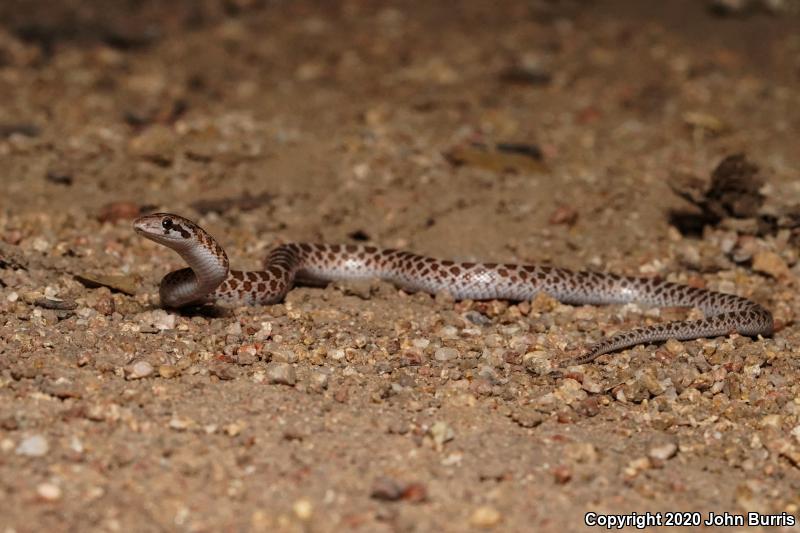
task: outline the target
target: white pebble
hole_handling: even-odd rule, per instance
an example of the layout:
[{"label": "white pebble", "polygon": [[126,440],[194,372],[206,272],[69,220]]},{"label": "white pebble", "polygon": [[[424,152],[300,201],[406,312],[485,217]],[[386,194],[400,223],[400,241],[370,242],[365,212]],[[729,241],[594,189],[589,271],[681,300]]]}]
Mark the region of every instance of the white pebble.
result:
[{"label": "white pebble", "polygon": [[48,453],[49,449],[48,441],[41,435],[33,435],[26,438],[16,447],[16,454],[33,457],[39,457]]},{"label": "white pebble", "polygon": [[677,453],[678,449],[677,445],[672,442],[654,447],[649,450],[648,454],[650,458],[662,461],[666,461],[672,457]]},{"label": "white pebble", "polygon": [[313,507],[310,501],[303,498],[295,502],[292,507],[295,514],[300,520],[306,521],[310,519],[313,511]]},{"label": "white pebble", "polygon": [[62,489],[58,486],[52,483],[42,483],[37,486],[37,492],[38,496],[44,500],[51,501],[59,500],[62,495]]},{"label": "white pebble", "polygon": [[147,377],[153,374],[154,370],[153,366],[149,362],[145,361],[139,361],[126,368],[127,373],[129,379],[139,379]]}]

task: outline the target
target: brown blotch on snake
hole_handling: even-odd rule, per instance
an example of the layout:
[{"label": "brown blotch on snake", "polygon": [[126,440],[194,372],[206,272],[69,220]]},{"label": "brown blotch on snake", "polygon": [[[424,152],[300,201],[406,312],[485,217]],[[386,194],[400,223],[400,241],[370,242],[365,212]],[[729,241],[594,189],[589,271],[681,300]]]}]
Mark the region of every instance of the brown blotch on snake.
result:
[{"label": "brown blotch on snake", "polygon": [[636,302],[658,306],[697,307],[703,311],[705,319],[653,325],[616,334],[588,347],[583,354],[567,364],[586,364],[600,355],[643,343],[660,342],[673,338],[684,340],[727,335],[733,332],[748,336],[767,335],[773,331],[773,320],[770,312],[758,304],[743,297],[657,280],[591,272],[575,272],[564,269],[526,265],[443,261],[396,250],[382,250],[371,246],[292,243],[279,246],[268,255],[262,271],[243,273],[229,270],[226,253],[207,232],[189,220],[174,214],[158,213],[137,218],[133,227],[140,235],[175,250],[191,267],[166,274],[160,285],[160,295],[163,306],[178,307],[218,301],[233,304],[269,304],[281,301],[296,281],[316,285],[338,280],[380,278],[410,292],[422,291],[430,293],[449,292],[455,299],[485,299],[530,300],[540,293],[545,293],[564,303],[597,305]]}]

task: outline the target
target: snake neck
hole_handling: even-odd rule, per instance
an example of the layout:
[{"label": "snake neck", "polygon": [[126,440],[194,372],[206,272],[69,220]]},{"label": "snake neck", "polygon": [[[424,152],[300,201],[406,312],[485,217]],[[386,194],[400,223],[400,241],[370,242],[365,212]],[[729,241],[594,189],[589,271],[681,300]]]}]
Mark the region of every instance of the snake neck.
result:
[{"label": "snake neck", "polygon": [[227,279],[229,271],[229,261],[224,251],[218,246],[189,246],[182,248],[174,248],[186,262],[190,268],[172,272],[165,276],[160,285],[160,297],[163,304],[169,307],[180,307],[188,304],[201,303],[207,300],[207,295],[211,293]]}]

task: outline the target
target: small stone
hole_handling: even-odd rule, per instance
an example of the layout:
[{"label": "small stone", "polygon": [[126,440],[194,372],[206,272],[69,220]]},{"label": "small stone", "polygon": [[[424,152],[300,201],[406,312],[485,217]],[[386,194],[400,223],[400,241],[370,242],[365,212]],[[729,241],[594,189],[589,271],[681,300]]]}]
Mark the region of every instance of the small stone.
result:
[{"label": "small stone", "polygon": [[668,352],[674,355],[678,355],[685,352],[684,344],[674,338],[672,339],[668,339],[664,346]]},{"label": "small stone", "polygon": [[520,426],[526,428],[532,428],[537,426],[544,422],[545,418],[546,418],[544,414],[538,411],[531,409],[519,407],[510,413],[510,418]]},{"label": "small stone", "polygon": [[269,349],[270,361],[278,363],[294,363],[298,361],[298,357],[296,352],[289,348],[280,347],[277,347]]},{"label": "small stone", "polygon": [[178,371],[177,367],[167,364],[160,365],[158,370],[160,377],[167,379],[173,378],[177,375]]},{"label": "small stone", "polygon": [[577,402],[585,400],[588,395],[582,388],[581,384],[577,381],[570,378],[565,378],[560,385],[554,392],[555,396],[560,399],[562,404],[572,405]]},{"label": "small stone", "polygon": [[443,326],[438,332],[438,336],[444,339],[453,339],[458,337],[458,330],[453,326]]},{"label": "small stone", "polygon": [[416,338],[411,341],[412,346],[413,346],[418,349],[423,350],[429,346],[430,344],[430,340],[426,338]]},{"label": "small stone", "polygon": [[434,354],[434,358],[438,361],[447,361],[452,360],[458,358],[459,352],[454,348],[444,347],[440,347],[435,350]]},{"label": "small stone", "polygon": [[240,323],[237,321],[228,325],[225,330],[226,335],[237,335],[237,336],[242,334],[242,328]]},{"label": "small stone", "polygon": [[799,442],[800,442],[800,425],[798,425],[793,428],[791,432],[792,436]]},{"label": "small stone", "polygon": [[776,429],[781,429],[782,425],[782,416],[779,414],[769,414],[761,418],[760,425],[761,427],[766,428],[768,427]]},{"label": "small stone", "polygon": [[192,429],[197,425],[195,421],[187,418],[181,418],[176,416],[171,419],[169,423],[169,427],[177,431],[183,431],[187,430]]},{"label": "small stone", "polygon": [[273,362],[267,365],[267,375],[271,383],[288,385],[293,386],[296,382],[296,373],[294,368],[290,364],[286,363]]},{"label": "small stone", "polygon": [[598,454],[597,447],[593,444],[589,442],[575,442],[567,445],[563,456],[571,462],[592,464],[598,461]]},{"label": "small stone", "polygon": [[403,488],[401,498],[405,501],[412,503],[420,503],[427,500],[427,490],[424,484],[418,483],[410,483]]},{"label": "small stone", "polygon": [[240,365],[251,365],[258,361],[258,349],[255,345],[249,344],[239,346],[236,350],[236,362]]},{"label": "small stone", "polygon": [[561,224],[569,226],[573,226],[577,222],[579,215],[579,211],[574,207],[566,205],[560,205],[554,210],[547,222],[552,225],[557,225]]},{"label": "small stone", "polygon": [[145,361],[138,361],[125,367],[125,372],[128,379],[141,379],[149,376],[153,374],[154,370],[153,366],[149,362]]},{"label": "small stone", "polygon": [[455,434],[452,428],[444,421],[438,421],[432,425],[428,431],[428,434],[431,438],[436,449],[441,450],[446,442],[454,439]]},{"label": "small stone", "polygon": [[640,473],[649,469],[652,465],[650,460],[646,457],[641,457],[631,460],[623,469],[623,475],[629,479],[632,479],[639,475]]},{"label": "small stone", "polygon": [[552,468],[552,473],[554,477],[555,482],[559,484],[565,484],[572,479],[572,470],[568,466],[564,465],[560,465]]},{"label": "small stone", "polygon": [[535,351],[526,353],[523,357],[523,365],[527,371],[539,376],[548,375],[553,369],[553,364],[547,352],[543,351]]},{"label": "small stone", "polygon": [[320,391],[324,390],[328,388],[329,380],[329,375],[326,373],[317,371],[313,371],[310,376],[310,383],[313,389]]},{"label": "small stone", "polygon": [[494,527],[500,523],[502,519],[502,515],[495,508],[488,506],[480,506],[471,515],[470,521],[473,526],[486,529]]},{"label": "small stone", "polygon": [[45,437],[41,435],[33,435],[22,440],[15,450],[17,454],[32,457],[41,457],[48,453],[49,449],[49,444]]},{"label": "small stone", "polygon": [[271,322],[262,322],[260,325],[260,329],[255,333],[253,337],[255,341],[263,341],[269,338],[272,333],[273,327]]},{"label": "small stone", "polygon": [[659,461],[665,461],[671,458],[676,455],[678,448],[677,444],[673,442],[668,442],[668,443],[650,448],[648,452],[648,456],[652,459]]},{"label": "small stone", "polygon": [[341,348],[332,348],[327,350],[327,358],[334,360],[339,361],[345,358],[345,350]]},{"label": "small stone", "polygon": [[246,426],[243,422],[237,421],[232,423],[225,425],[223,429],[227,435],[231,437],[235,437],[239,435]]},{"label": "small stone", "polygon": [[383,476],[376,479],[373,483],[370,493],[371,498],[387,501],[395,501],[400,499],[403,494],[403,487],[395,480],[385,476]]},{"label": "small stone", "polygon": [[686,111],[682,117],[685,123],[693,129],[709,133],[714,135],[723,133],[729,129],[728,125],[716,116],[707,113],[695,111]]},{"label": "small stone", "polygon": [[292,507],[293,511],[297,518],[303,521],[307,521],[311,518],[313,511],[313,507],[310,501],[304,498],[295,501]]},{"label": "small stone", "polygon": [[758,251],[753,257],[752,264],[752,268],[756,271],[765,273],[775,278],[784,278],[790,275],[790,270],[785,261],[776,253],[769,251]]},{"label": "small stone", "polygon": [[38,485],[36,489],[38,496],[42,499],[46,501],[54,501],[59,500],[62,496],[62,489],[58,486],[52,483],[45,482]]}]

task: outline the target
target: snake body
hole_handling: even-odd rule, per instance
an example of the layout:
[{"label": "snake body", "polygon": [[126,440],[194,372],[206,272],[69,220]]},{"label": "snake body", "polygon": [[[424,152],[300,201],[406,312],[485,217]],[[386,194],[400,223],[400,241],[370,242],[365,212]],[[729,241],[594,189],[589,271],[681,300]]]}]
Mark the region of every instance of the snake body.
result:
[{"label": "snake body", "polygon": [[746,336],[769,335],[774,327],[771,313],[759,304],[739,296],[653,279],[531,265],[456,262],[431,258],[404,251],[367,246],[294,243],[280,245],[267,255],[262,271],[231,271],[226,253],[208,233],[192,221],[174,214],[158,213],[137,218],[133,228],[142,236],[175,250],[191,267],[171,272],[161,280],[160,297],[163,305],[174,308],[211,302],[254,305],[280,302],[295,283],[321,285],[332,281],[377,278],[390,282],[406,291],[449,292],[455,299],[485,299],[530,300],[540,293],[545,293],[566,304],[614,304],[637,302],[658,306],[697,307],[703,311],[705,319],[668,322],[617,333],[589,347],[572,364],[588,363],[603,354],[640,344],[665,341],[671,338],[683,340],[725,335],[735,332]]}]

